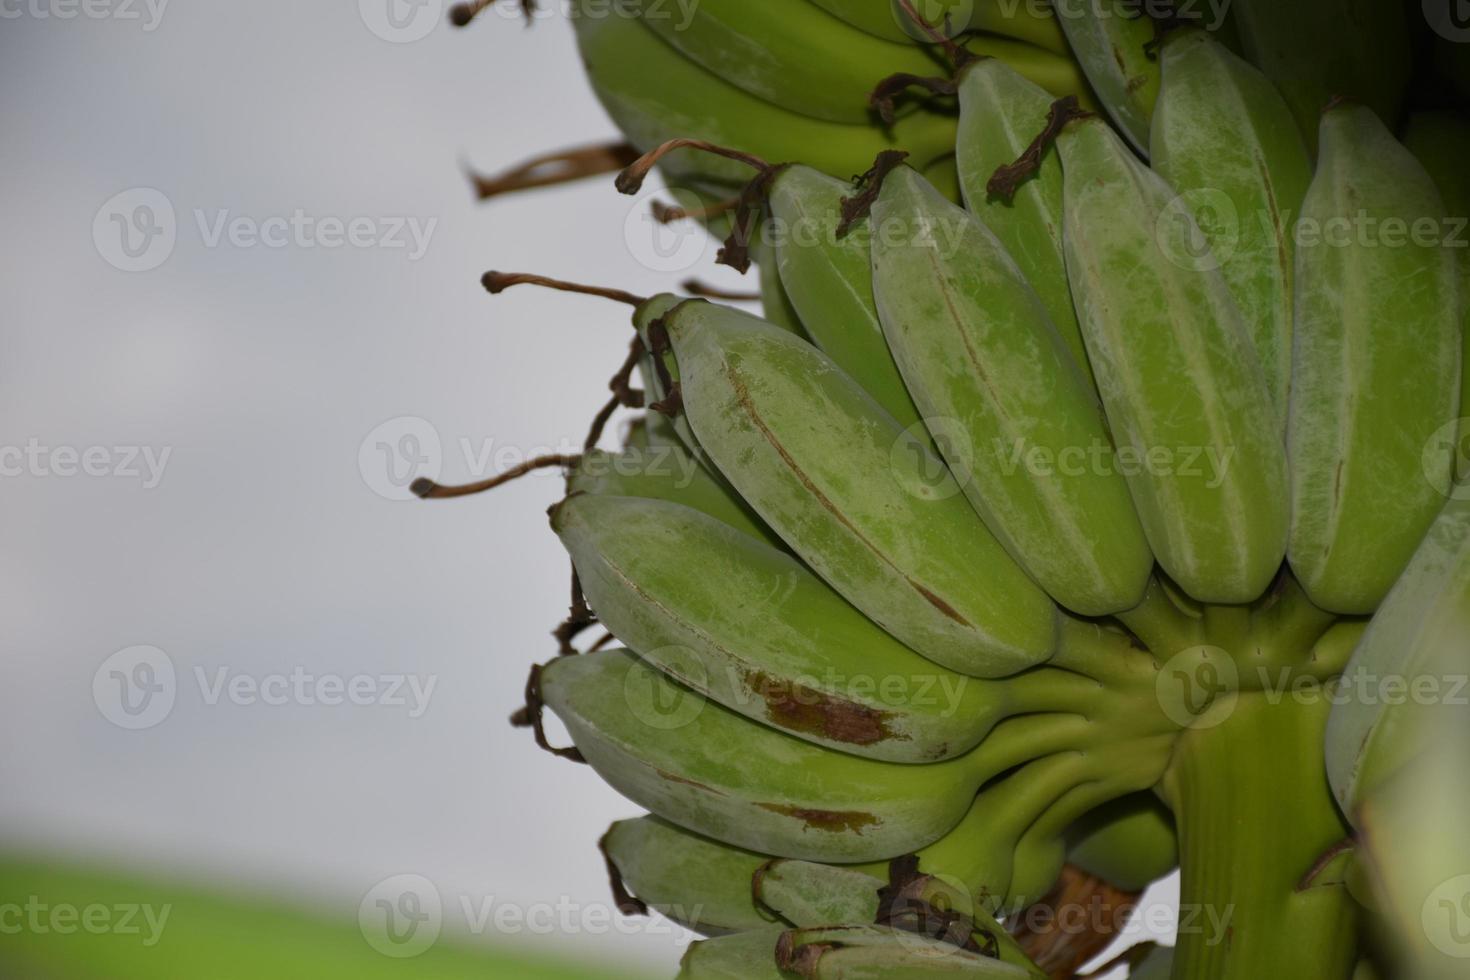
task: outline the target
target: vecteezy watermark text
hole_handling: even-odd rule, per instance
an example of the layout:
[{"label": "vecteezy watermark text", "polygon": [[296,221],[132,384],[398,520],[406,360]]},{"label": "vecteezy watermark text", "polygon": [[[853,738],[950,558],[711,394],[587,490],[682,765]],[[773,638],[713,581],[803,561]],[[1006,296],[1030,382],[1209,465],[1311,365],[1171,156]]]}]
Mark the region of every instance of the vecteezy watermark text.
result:
[{"label": "vecteezy watermark text", "polygon": [[109,903],[95,902],[79,906],[71,903],[49,903],[35,895],[31,895],[23,902],[0,903],[0,935],[73,935],[79,933],[97,935],[140,936],[142,946],[152,948],[159,942],[172,910],[171,903],[159,906],[143,903]]},{"label": "vecteezy watermark text", "polygon": [[0,0],[0,20],[28,18],[40,20],[68,21],[80,18],[91,20],[112,20],[124,22],[141,22],[144,33],[151,33],[159,26],[170,0]]},{"label": "vecteezy watermark text", "polygon": [[53,446],[42,444],[39,439],[32,437],[22,446],[0,445],[0,478],[16,478],[26,476],[38,478],[70,478],[74,477],[138,479],[144,489],[155,489],[161,482],[172,451],[172,447],[94,445],[85,447],[66,445]]}]

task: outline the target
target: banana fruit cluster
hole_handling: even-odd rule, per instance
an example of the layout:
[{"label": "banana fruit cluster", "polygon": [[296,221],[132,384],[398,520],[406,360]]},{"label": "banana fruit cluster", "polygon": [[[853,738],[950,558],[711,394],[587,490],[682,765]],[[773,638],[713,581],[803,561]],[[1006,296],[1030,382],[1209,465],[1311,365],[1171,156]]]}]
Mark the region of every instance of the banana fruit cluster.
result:
[{"label": "banana fruit cluster", "polygon": [[[1407,148],[1384,120],[1384,106],[1334,100],[1304,134],[1298,101],[1218,35],[1127,18],[1019,14],[992,3],[934,4],[954,16],[916,24],[905,0],[702,0],[687,21],[597,15],[585,0],[575,24],[591,80],[608,111],[640,150],[683,136],[740,149],[746,163],[682,147],[659,158],[671,179],[736,190],[760,211],[755,245],[768,316],[667,293],[638,302],[633,318],[649,409],[620,451],[583,454],[550,516],[590,609],[620,646],[555,659],[535,674],[535,702],[560,718],[583,761],[651,815],[615,825],[602,843],[610,865],[641,902],[712,938],[690,949],[684,977],[1041,976],[998,921],[1044,896],[1068,860],[1139,889],[1177,860],[1174,820],[1153,798],[1187,733],[1218,723],[1228,699],[1259,694],[1272,671],[1325,681],[1352,663],[1415,671],[1422,651],[1464,642],[1470,578],[1464,475],[1467,262],[1446,241],[1466,194],[1462,156],[1432,151],[1467,135],[1457,119],[1421,119]],[[1339,709],[1327,733],[1327,765],[1344,813],[1366,820],[1375,792],[1414,752],[1401,713]],[[945,74],[952,105],[907,104],[887,129],[873,125],[867,96],[879,76]],[[961,911],[942,935],[892,915],[888,899],[901,861],[926,875],[921,906]],[[1139,957],[1139,975],[1204,976],[1184,949]],[[1216,682],[1203,699],[1162,694],[1175,677]],[[1266,15],[1249,3],[1247,47],[1267,45]]]}]

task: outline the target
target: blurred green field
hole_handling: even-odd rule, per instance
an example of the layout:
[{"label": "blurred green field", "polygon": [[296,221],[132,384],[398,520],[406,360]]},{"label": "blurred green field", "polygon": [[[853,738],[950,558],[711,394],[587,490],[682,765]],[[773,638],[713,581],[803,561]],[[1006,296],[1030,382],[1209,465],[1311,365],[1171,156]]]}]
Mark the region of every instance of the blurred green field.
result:
[{"label": "blurred green field", "polygon": [[[397,959],[373,950],[354,920],[338,921],[301,909],[207,892],[196,887],[0,854],[0,978],[7,980],[324,980],[499,980],[635,980],[635,973],[612,973],[595,966],[496,950],[445,934],[417,957]],[[125,922],[126,908],[151,910],[152,919],[139,910]],[[542,936],[547,949],[555,947],[555,937]]]}]

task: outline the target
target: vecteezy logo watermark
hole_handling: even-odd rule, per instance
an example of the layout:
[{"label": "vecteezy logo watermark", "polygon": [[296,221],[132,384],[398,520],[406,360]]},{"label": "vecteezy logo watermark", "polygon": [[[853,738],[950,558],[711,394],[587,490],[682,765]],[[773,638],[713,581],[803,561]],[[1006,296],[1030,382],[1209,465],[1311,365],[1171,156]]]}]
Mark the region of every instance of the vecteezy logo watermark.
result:
[{"label": "vecteezy logo watermark", "polygon": [[441,440],[437,429],[425,419],[411,416],[401,416],[376,426],[361,442],[358,453],[359,472],[367,485],[375,494],[390,500],[407,500],[415,498],[410,488],[417,479],[436,480],[441,472],[443,457]]},{"label": "vecteezy logo watermark", "polygon": [[[647,726],[658,731],[676,731],[692,723],[701,715],[706,703],[705,698],[691,688],[708,689],[708,675],[704,664],[693,651],[677,644],[655,649],[646,659],[660,667],[656,671],[636,662],[630,665],[624,676],[624,699],[632,714]],[[675,682],[668,675],[679,678],[683,683]]]},{"label": "vecteezy logo watermark", "polygon": [[420,955],[435,943],[443,927],[443,905],[441,896],[435,885],[425,877],[413,874],[401,874],[384,879],[369,890],[360,903],[358,914],[359,927],[368,944],[378,952],[393,958],[410,958]]},{"label": "vecteezy logo watermark", "polygon": [[1147,474],[1151,476],[1201,480],[1208,489],[1216,489],[1225,481],[1236,447],[1196,446],[1114,446],[1097,439],[1087,446],[1046,447],[1030,444],[1023,438],[1016,438],[1008,446],[1001,438],[994,441],[993,448],[1001,472],[1010,477],[1023,469],[1030,475],[1043,478],[1074,478],[1089,474],[1102,476],[1119,475],[1131,477]]},{"label": "vecteezy logo watermark", "polygon": [[80,475],[96,478],[140,479],[143,489],[155,489],[161,482],[173,447],[129,446],[91,446],[83,448],[66,445],[52,447],[42,444],[34,436],[23,446],[0,446],[0,477],[70,478]]},{"label": "vecteezy logo watermark", "polygon": [[[972,29],[975,7],[975,0],[887,0],[894,20],[901,29],[912,38],[925,43],[932,42],[937,35],[952,39]],[[989,0],[1000,4],[1004,12],[1011,13],[1025,0]],[[1004,10],[1007,3],[1012,7],[1011,11]],[[920,22],[915,22],[915,14]]]},{"label": "vecteezy logo watermark", "polygon": [[1426,22],[1442,38],[1455,43],[1470,43],[1470,3],[1465,0],[1422,0],[1422,8]]},{"label": "vecteezy logo watermark", "polygon": [[173,709],[177,692],[176,674],[171,658],[157,647],[142,645],[123,649],[109,656],[93,674],[93,701],[106,719],[121,728],[135,731],[150,728],[165,720]]},{"label": "vecteezy logo watermark", "polygon": [[170,257],[176,244],[177,222],[172,202],[162,192],[151,188],[133,188],[113,196],[98,209],[93,221],[93,241],[100,255],[115,268],[127,272],[145,272],[158,268]]},{"label": "vecteezy logo watermark", "polygon": [[113,20],[125,22],[142,22],[142,30],[149,34],[158,28],[170,0],[0,0],[0,19],[72,20],[79,17],[91,20]]},{"label": "vecteezy logo watermark", "polygon": [[668,219],[667,199],[671,198],[678,213],[691,215],[705,213],[717,204],[713,200],[687,188],[646,189],[633,198],[624,223],[624,241],[630,255],[643,267],[656,273],[671,274],[685,272],[702,263],[714,246],[712,237],[701,223],[691,218]]},{"label": "vecteezy logo watermark", "polygon": [[1443,882],[1430,893],[1421,908],[1421,923],[1431,944],[1444,955],[1458,959],[1470,959],[1470,875],[1462,875]]},{"label": "vecteezy logo watermark", "polygon": [[374,35],[392,43],[411,43],[427,37],[444,18],[444,0],[358,0],[359,13],[363,22]]},{"label": "vecteezy logo watermark", "polygon": [[[299,665],[288,672],[253,675],[236,672],[226,665],[210,671],[195,665],[192,675],[203,705],[213,707],[225,702],[239,707],[266,706],[337,707],[346,706],[404,708],[409,719],[418,719],[427,711],[439,677],[397,673],[345,675],[313,672]],[[132,646],[107,657],[93,675],[92,698],[103,718],[124,729],[139,730],[155,727],[169,717],[175,706],[181,687],[172,658],[155,646]]]},{"label": "vecteezy logo watermark", "polygon": [[1182,728],[1206,729],[1215,727],[1227,720],[1234,710],[1238,700],[1240,687],[1238,670],[1232,657],[1222,648],[1210,645],[1198,645],[1181,651],[1166,661],[1156,678],[1156,697],[1166,717]]},{"label": "vecteezy logo watermark", "polygon": [[1454,500],[1470,499],[1470,417],[1452,420],[1437,429],[1426,442],[1420,458],[1426,481],[1441,495]]},{"label": "vecteezy logo watermark", "polygon": [[72,935],[82,932],[92,935],[142,936],[141,945],[147,948],[155,947],[160,940],[172,910],[171,903],[160,906],[135,903],[91,903],[80,906],[69,903],[49,903],[32,894],[25,902],[0,903],[0,935]]},{"label": "vecteezy logo watermark", "polygon": [[[411,216],[317,216],[297,207],[290,214],[261,217],[233,214],[229,208],[194,208],[191,213],[203,248],[334,250],[339,249],[405,251],[408,261],[418,261],[426,254],[439,221]],[[109,264],[125,272],[145,272],[159,267],[172,255],[180,230],[174,206],[167,196],[153,188],[137,188],[122,192],[105,202],[93,219],[93,239],[99,253]]]},{"label": "vecteezy logo watermark", "polygon": [[1189,191],[1174,197],[1160,213],[1156,221],[1155,236],[1161,252],[1175,265],[1189,270],[1202,272],[1217,269],[1227,263],[1237,249],[1241,232],[1240,216],[1233,202],[1224,192],[1209,187]]}]

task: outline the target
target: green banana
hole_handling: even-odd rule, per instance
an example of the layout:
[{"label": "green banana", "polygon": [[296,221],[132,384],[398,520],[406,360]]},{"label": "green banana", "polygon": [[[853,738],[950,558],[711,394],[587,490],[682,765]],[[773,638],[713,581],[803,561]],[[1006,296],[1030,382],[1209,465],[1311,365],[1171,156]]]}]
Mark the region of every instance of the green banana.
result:
[{"label": "green banana", "polygon": [[1074,297],[1113,437],[1150,545],[1165,571],[1190,597],[1212,603],[1245,603],[1260,597],[1279,570],[1287,536],[1286,463],[1264,374],[1239,312],[1218,269],[1194,269],[1176,259],[1199,233],[1190,216],[1168,213],[1175,194],[1165,181],[1138,161],[1100,118],[1070,121],[1059,138],[1064,177],[1066,259]]},{"label": "green banana", "polygon": [[1167,36],[1161,50],[1162,86],[1152,123],[1151,166],[1178,192],[1204,234],[1199,261],[1218,265],[1247,325],[1268,383],[1284,439],[1291,368],[1294,269],[1292,227],[1312,177],[1308,153],[1285,101],[1266,77],[1202,31],[1180,31]]},{"label": "green banana", "polygon": [[870,223],[860,222],[847,236],[838,236],[843,199],[854,194],[851,185],[804,166],[794,165],[782,169],[771,182],[769,193],[770,226],[779,236],[775,251],[781,279],[814,344],[866,390],[903,428],[919,431],[920,416],[888,349],[873,297]]},{"label": "green banana", "polygon": [[1140,793],[1121,798],[1094,811],[1070,828],[1067,834],[1067,858],[1068,862],[1124,891],[1140,892],[1151,883],[1167,875],[1178,866],[1178,844],[1172,816],[1165,805],[1152,793]]},{"label": "green banana", "polygon": [[1131,963],[1128,976],[1130,980],[1168,980],[1172,976],[1173,962],[1173,950],[1169,947],[1155,945],[1145,951],[1136,962]]},{"label": "green banana", "polygon": [[[800,116],[746,93],[679,54],[636,17],[607,16],[597,0],[579,0],[573,23],[592,87],[607,112],[632,144],[646,151],[676,137],[694,137],[723,146],[736,147],[772,161],[801,160],[825,172],[843,177],[866,169],[880,150],[902,147],[918,161],[932,163],[953,151],[954,121],[930,111],[906,114],[887,132],[871,126],[827,122]],[[745,165],[684,149],[667,157],[661,166],[678,180],[697,174],[733,189],[746,185],[750,175]]]},{"label": "green banana", "polygon": [[1124,479],[1115,471],[1086,463],[1112,451],[1112,445],[1096,394],[1063,342],[1039,298],[997,238],[977,217],[945,200],[915,171],[902,167],[888,175],[871,215],[878,233],[873,247],[874,291],[888,344],[952,472],[977,512],[1015,560],[1061,605],[1088,616],[1106,615],[1135,607],[1142,599],[1154,562]]},{"label": "green banana", "polygon": [[1027,42],[1059,55],[1070,56],[1070,48],[1057,20],[1048,7],[1027,3],[1014,3],[1002,0],[917,0],[914,6],[926,23],[917,25],[896,0],[811,0],[818,6],[850,24],[874,35],[896,41],[929,41],[932,37],[931,28],[949,39],[974,30]]},{"label": "green banana", "polygon": [[1388,124],[1396,121],[1412,68],[1407,5],[1375,0],[1232,0],[1229,9],[1241,39],[1245,56],[1273,81],[1289,104],[1308,144],[1315,150],[1322,108],[1335,98],[1348,97],[1370,105]]},{"label": "green banana", "polygon": [[1097,97],[1119,130],[1139,153],[1148,155],[1150,122],[1160,87],[1160,67],[1149,49],[1156,36],[1153,21],[1129,0],[1063,0],[1064,6],[1058,13],[1058,19],[1073,52]]},{"label": "green banana", "polygon": [[[1345,813],[1354,818],[1378,787],[1427,751],[1436,720],[1457,710],[1465,667],[1465,642],[1470,633],[1470,487],[1459,485],[1459,494],[1445,505],[1355,649],[1343,678],[1349,696],[1335,700],[1327,728],[1326,753],[1328,774],[1336,796]],[[1403,690],[1394,693],[1385,683],[1394,682]]]},{"label": "green banana", "polygon": [[880,892],[886,884],[885,880],[858,868],[829,865],[797,860],[779,859],[767,863],[753,878],[751,888],[755,898],[761,905],[797,927],[814,927],[833,924],[861,924],[876,922],[880,904]]},{"label": "green banana", "polygon": [[1000,240],[1037,293],[1070,352],[1092,382],[1092,372],[1068,283],[1063,250],[1063,180],[1060,162],[1054,154],[1045,155],[1036,174],[1021,184],[1007,201],[990,194],[989,182],[999,168],[1019,158],[1044,126],[1053,100],[1048,94],[996,59],[972,63],[963,69],[958,88],[960,115],[956,147],[960,182],[965,203]]},{"label": "green banana", "polygon": [[782,970],[813,980],[902,980],[934,977],[962,976],[1028,979],[1034,975],[1024,969],[943,941],[885,926],[863,926],[832,926],[788,931],[780,937],[775,955]]},{"label": "green banana", "polygon": [[754,514],[744,502],[708,471],[676,441],[672,444],[631,446],[621,454],[615,454],[594,450],[587,453],[568,476],[568,495],[591,494],[608,497],[636,497],[681,504],[695,509],[755,538],[780,548],[781,542]]},{"label": "green banana", "polygon": [[564,723],[579,751],[604,780],[629,798],[667,820],[730,845],[775,855],[834,862],[881,860],[918,849],[943,835],[964,817],[976,784],[977,764],[973,757],[921,766],[886,763],[828,750],[756,723],[707,700],[625,650],[608,650],[556,659],[540,671],[541,697]]},{"label": "green banana", "polygon": [[1371,613],[1391,587],[1445,500],[1454,466],[1454,424],[1460,405],[1463,326],[1455,255],[1444,245],[1444,207],[1429,175],[1369,108],[1343,103],[1322,115],[1319,163],[1298,226],[1296,340],[1288,440],[1292,470],[1290,563],[1313,603],[1346,615]]},{"label": "green banana", "polygon": [[766,243],[767,233],[758,229],[751,244],[751,251],[757,270],[763,317],[766,321],[799,336],[808,337],[799,312],[783,284],[774,248]]},{"label": "green banana", "polygon": [[[1464,163],[1470,156],[1470,124],[1463,116],[1441,112],[1420,112],[1412,115],[1404,128],[1403,143],[1413,153],[1433,179],[1440,193],[1448,215],[1453,223],[1460,224],[1470,218],[1470,170]],[[1461,276],[1461,301],[1465,324],[1460,417],[1470,419],[1470,252],[1463,247],[1457,250]],[[1459,453],[1459,479],[1470,475],[1470,454],[1462,447]],[[1462,242],[1466,235],[1462,226],[1457,236]]]},{"label": "green banana", "polygon": [[692,930],[710,936],[768,927],[773,919],[760,913],[752,901],[750,879],[770,858],[689,833],[655,816],[615,822],[601,841],[602,850],[623,884],[631,888],[633,895],[653,909]]},{"label": "green banana", "polygon": [[700,444],[736,489],[812,568],[847,599],[899,639],[937,663],[974,676],[1001,676],[1044,661],[1056,647],[1057,613],[1049,599],[1009,557],[958,493],[945,467],[817,349],[750,316],[699,300],[679,305],[662,319],[680,368],[683,403]]},{"label": "green banana", "polygon": [[784,926],[747,931],[692,943],[681,959],[678,980],[789,980],[789,975],[777,966],[775,958],[776,944],[785,931]]},{"label": "green banana", "polygon": [[607,629],[676,679],[734,711],[816,743],[873,758],[897,762],[930,762],[959,755],[974,746],[1016,703],[1008,687],[949,672],[915,654],[862,615],[792,557],[691,507],[659,500],[575,494],[554,509],[553,526],[572,558],[589,603]]}]

